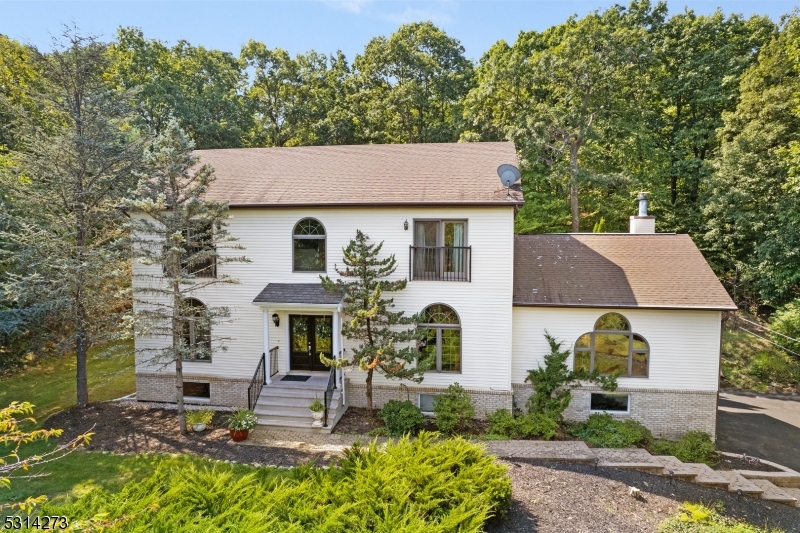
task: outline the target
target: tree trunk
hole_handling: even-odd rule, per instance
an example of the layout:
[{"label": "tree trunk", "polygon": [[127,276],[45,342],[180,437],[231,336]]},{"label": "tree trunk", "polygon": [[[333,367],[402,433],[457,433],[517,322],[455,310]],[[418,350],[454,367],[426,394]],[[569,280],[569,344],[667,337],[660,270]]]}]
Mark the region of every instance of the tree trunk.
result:
[{"label": "tree trunk", "polygon": [[85,331],[82,326],[82,319],[78,318],[78,331],[76,331],[76,371],[77,405],[80,408],[86,407],[88,403],[87,355],[88,350]]},{"label": "tree trunk", "polygon": [[187,429],[185,417],[183,394],[182,358],[177,356],[175,361],[176,375],[176,399],[179,422],[180,434],[187,434]]},{"label": "tree trunk", "polygon": [[579,226],[579,204],[578,199],[579,192],[578,175],[578,150],[580,145],[577,140],[570,143],[570,200],[571,214],[572,232],[576,233],[580,231]]},{"label": "tree trunk", "polygon": [[366,388],[367,408],[370,414],[373,414],[372,384],[374,369],[370,368],[367,373],[366,384]]},{"label": "tree trunk", "polygon": [[[173,302],[172,333],[173,351],[175,359],[175,378],[177,411],[179,422],[180,434],[186,434],[187,430],[185,416],[183,394],[182,355],[180,348],[182,339],[181,335],[183,328],[181,299],[177,294],[181,288],[176,280],[173,286],[174,295]],[[173,252],[173,264],[174,268],[173,272],[176,279],[178,274],[177,269],[178,262]]]}]

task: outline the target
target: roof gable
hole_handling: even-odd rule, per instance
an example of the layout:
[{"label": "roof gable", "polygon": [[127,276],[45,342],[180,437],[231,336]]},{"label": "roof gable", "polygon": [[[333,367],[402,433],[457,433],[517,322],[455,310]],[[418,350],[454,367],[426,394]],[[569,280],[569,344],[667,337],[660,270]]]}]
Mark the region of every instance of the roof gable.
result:
[{"label": "roof gable", "polygon": [[193,153],[200,157],[200,163],[214,166],[216,179],[207,193],[207,198],[230,202],[232,207],[294,206],[413,205],[486,205],[511,206],[522,204],[522,193],[517,184],[508,196],[497,175],[497,167],[505,163],[517,165],[515,147],[509,142],[486,143],[450,143],[330,146],[198,150]]},{"label": "roof gable", "polygon": [[688,235],[660,234],[550,234],[546,235],[519,235],[515,237],[513,305],[546,306],[619,307],[732,310],[736,307],[708,264]]}]

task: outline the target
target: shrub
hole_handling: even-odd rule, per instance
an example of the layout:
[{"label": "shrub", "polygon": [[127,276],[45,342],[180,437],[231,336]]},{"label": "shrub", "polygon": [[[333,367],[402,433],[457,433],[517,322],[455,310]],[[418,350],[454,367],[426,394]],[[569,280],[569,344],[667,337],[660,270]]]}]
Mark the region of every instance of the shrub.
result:
[{"label": "shrub", "polygon": [[655,455],[671,455],[677,457],[681,462],[700,463],[704,463],[713,466],[717,464],[718,460],[718,454],[709,434],[704,432],[696,431],[689,431],[679,441],[660,440],[656,440],[647,448]]},{"label": "shrub", "polygon": [[113,494],[97,488],[71,503],[45,505],[46,514],[68,515],[76,530],[93,530],[103,524],[121,532],[146,531],[159,532],[188,531],[277,531],[295,533],[310,531],[346,531],[350,532],[407,531],[479,533],[489,517],[504,514],[511,502],[511,484],[505,468],[485,453],[483,447],[458,438],[437,441],[434,434],[423,432],[414,441],[405,438],[382,447],[374,443],[368,447],[354,446],[346,451],[340,463],[324,469],[308,465],[290,470],[263,468],[246,473],[242,469],[220,464],[212,468],[159,468],[147,479],[128,483],[119,493]]},{"label": "shrub", "polygon": [[450,435],[458,431],[463,431],[471,428],[471,423],[475,413],[470,397],[458,383],[454,383],[447,388],[445,393],[435,396],[433,404],[436,425],[441,432],[446,435]]},{"label": "shrub", "polygon": [[772,329],[777,333],[783,335],[774,334],[770,334],[770,338],[776,343],[796,353],[800,353],[800,342],[796,342],[786,338],[796,339],[800,339],[800,298],[787,304],[775,312],[771,318],[770,323]]},{"label": "shrub", "polygon": [[591,447],[608,448],[642,447],[652,442],[652,434],[647,428],[637,421],[629,419],[623,421],[614,419],[610,414],[593,414],[584,422],[575,424],[568,432],[577,438],[586,441]]},{"label": "shrub", "polygon": [[257,417],[254,412],[246,409],[239,409],[228,417],[228,428],[235,430],[248,430],[252,429],[257,425],[258,421]]},{"label": "shrub", "polygon": [[545,440],[550,440],[556,436],[558,428],[558,423],[552,418],[540,413],[532,413],[528,415],[523,415],[515,417],[506,409],[501,409],[488,415],[489,425],[487,432],[492,435],[496,435],[508,438],[524,438],[539,437]]},{"label": "shrub", "polygon": [[213,419],[214,411],[207,409],[201,409],[199,410],[190,410],[185,412],[186,422],[191,425],[198,424],[202,424],[209,425]]},{"label": "shrub", "polygon": [[683,506],[675,516],[669,518],[660,524],[658,529],[659,533],[765,533],[769,532],[776,533],[781,533],[780,529],[770,528],[766,529],[733,519],[724,517],[720,514],[724,509],[720,502],[714,508],[699,504],[684,502]]},{"label": "shrub", "polygon": [[414,434],[424,426],[425,418],[420,409],[409,401],[405,401],[389,400],[382,409],[380,413],[390,436],[401,436],[408,433]]}]

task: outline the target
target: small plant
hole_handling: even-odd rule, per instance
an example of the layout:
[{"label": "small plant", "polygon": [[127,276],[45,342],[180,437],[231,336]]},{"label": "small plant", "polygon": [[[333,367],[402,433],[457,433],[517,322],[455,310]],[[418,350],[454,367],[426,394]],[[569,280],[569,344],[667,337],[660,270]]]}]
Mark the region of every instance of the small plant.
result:
[{"label": "small plant", "polygon": [[470,397],[458,383],[454,383],[448,387],[444,393],[434,397],[433,406],[435,417],[435,421],[438,428],[443,434],[448,435],[471,428],[472,417],[476,414]]},{"label": "small plant", "polygon": [[315,397],[314,401],[309,405],[309,407],[310,411],[315,412],[322,412],[325,410],[325,406],[323,402],[318,398],[320,397]]},{"label": "small plant", "polygon": [[614,419],[610,414],[593,414],[584,422],[576,424],[568,430],[570,434],[584,441],[592,447],[603,448],[615,448],[642,447],[648,445],[652,440],[652,434],[647,428],[637,421],[629,419],[623,421]]},{"label": "small plant", "polygon": [[253,429],[257,424],[258,420],[254,412],[246,409],[239,409],[228,417],[228,428],[237,431]]},{"label": "small plant", "polygon": [[514,417],[507,409],[501,409],[488,415],[489,425],[487,433],[502,436],[508,438],[529,438],[538,437],[548,441],[557,435],[558,427],[558,423],[552,418],[540,413],[534,413]]},{"label": "small plant", "polygon": [[209,425],[213,419],[214,411],[207,409],[203,409],[199,410],[190,410],[186,412],[186,421],[189,425],[202,424]]},{"label": "small plant", "polygon": [[380,414],[386,426],[386,430],[390,436],[401,436],[408,433],[414,434],[424,426],[425,418],[420,409],[410,401],[405,401],[389,400],[381,410]]},{"label": "small plant", "polygon": [[718,454],[709,434],[698,431],[690,431],[677,441],[661,440],[656,440],[647,448],[655,455],[671,455],[677,457],[681,462],[700,463],[704,463],[710,466],[715,466],[719,460]]},{"label": "small plant", "polygon": [[767,527],[763,528],[723,516],[724,506],[720,501],[710,507],[702,504],[693,504],[685,502],[677,514],[669,518],[660,524],[658,529],[660,533],[763,533],[783,533],[779,529]]}]

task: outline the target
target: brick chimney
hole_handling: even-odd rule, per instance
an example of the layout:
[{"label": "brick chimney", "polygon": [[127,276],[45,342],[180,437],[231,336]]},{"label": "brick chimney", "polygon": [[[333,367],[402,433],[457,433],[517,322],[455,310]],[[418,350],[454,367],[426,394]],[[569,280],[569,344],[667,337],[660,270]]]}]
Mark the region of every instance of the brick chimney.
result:
[{"label": "brick chimney", "polygon": [[651,234],[655,233],[655,216],[648,216],[647,208],[649,196],[648,192],[639,192],[637,198],[639,205],[639,210],[638,215],[630,217],[630,234]]}]

